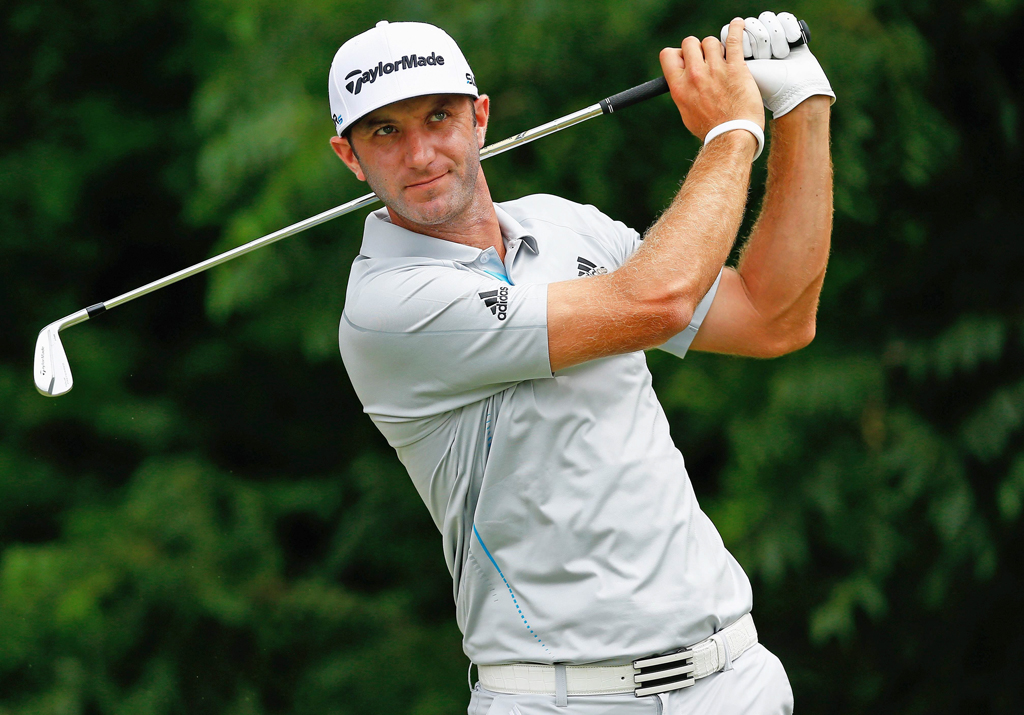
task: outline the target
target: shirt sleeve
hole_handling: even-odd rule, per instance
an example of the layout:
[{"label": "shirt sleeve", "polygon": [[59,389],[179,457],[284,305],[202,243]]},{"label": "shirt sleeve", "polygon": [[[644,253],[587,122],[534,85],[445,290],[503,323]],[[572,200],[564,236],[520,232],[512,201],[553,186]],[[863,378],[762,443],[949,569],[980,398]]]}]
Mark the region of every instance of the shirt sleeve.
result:
[{"label": "shirt sleeve", "polygon": [[586,221],[592,225],[596,236],[601,236],[603,240],[610,243],[609,248],[616,261],[614,268],[620,267],[643,244],[643,238],[639,232],[619,221],[611,218],[592,205],[583,205],[581,209],[585,216]]},{"label": "shirt sleeve", "polygon": [[671,338],[658,348],[680,358],[684,357],[697,333],[713,302],[719,286],[724,268],[723,268],[709,290],[696,308],[689,324],[685,329]]},{"label": "shirt sleeve", "polygon": [[513,286],[449,263],[445,265],[408,266],[378,273],[369,278],[356,280],[350,287],[339,331],[341,353],[353,384],[366,412],[380,419],[422,417],[456,409],[499,392],[523,380],[551,377],[547,335],[547,286],[542,284]]}]

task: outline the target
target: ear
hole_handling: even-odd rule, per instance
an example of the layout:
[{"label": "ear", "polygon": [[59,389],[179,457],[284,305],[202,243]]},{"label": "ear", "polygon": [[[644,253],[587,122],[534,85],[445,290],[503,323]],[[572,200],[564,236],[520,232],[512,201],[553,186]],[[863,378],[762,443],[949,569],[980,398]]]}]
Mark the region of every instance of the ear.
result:
[{"label": "ear", "polygon": [[361,181],[366,181],[365,175],[355,153],[350,145],[349,140],[343,137],[335,136],[330,139],[331,147],[337,155],[354,174]]},{"label": "ear", "polygon": [[489,98],[487,94],[482,94],[473,101],[477,125],[476,129],[478,140],[478,148],[483,148],[485,141],[486,132],[489,115]]}]

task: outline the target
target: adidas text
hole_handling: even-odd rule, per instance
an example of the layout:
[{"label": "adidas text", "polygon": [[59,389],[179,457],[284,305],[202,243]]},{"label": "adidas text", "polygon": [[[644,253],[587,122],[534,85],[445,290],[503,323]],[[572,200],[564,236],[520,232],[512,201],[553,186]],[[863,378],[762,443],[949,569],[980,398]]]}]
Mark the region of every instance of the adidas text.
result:
[{"label": "adidas text", "polygon": [[393,62],[379,62],[377,66],[365,71],[360,69],[353,70],[346,75],[345,79],[349,80],[344,87],[352,94],[359,94],[363,84],[372,84],[382,75],[391,74],[397,70],[436,65],[444,66],[444,57],[433,52],[427,57],[411,54]]},{"label": "adidas text", "polygon": [[506,286],[495,290],[482,292],[478,294],[492,314],[496,316],[500,321],[504,321],[507,317],[509,290]]}]

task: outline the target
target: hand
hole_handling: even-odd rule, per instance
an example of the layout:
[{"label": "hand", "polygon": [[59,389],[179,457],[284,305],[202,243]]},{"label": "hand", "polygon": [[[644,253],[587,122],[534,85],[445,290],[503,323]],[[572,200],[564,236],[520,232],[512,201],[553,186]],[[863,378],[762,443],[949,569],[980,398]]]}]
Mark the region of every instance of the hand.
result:
[{"label": "hand", "polygon": [[702,140],[711,129],[727,121],[738,119],[752,120],[763,129],[765,119],[757,86],[743,58],[742,38],[743,32],[743,20],[736,18],[728,27],[724,56],[722,44],[717,38],[707,37],[702,42],[691,36],[683,40],[680,48],[665,48],[660,54],[661,65],[673,99],[688,130]]},{"label": "hand", "polygon": [[[772,112],[774,119],[783,116],[809,97],[817,95],[826,95],[835,101],[835,95],[822,68],[805,43],[794,47],[789,44],[803,39],[797,19],[792,14],[784,12],[777,14],[767,11],[761,13],[758,18],[747,18],[744,22],[743,47],[748,67],[756,83],[765,105]],[[722,29],[723,38],[732,32],[734,22]]]}]

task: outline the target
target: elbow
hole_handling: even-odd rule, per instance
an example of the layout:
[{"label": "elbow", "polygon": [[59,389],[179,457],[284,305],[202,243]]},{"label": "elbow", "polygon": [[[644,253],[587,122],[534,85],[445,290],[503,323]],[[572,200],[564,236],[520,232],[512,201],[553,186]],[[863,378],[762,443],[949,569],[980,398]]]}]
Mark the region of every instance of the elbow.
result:
[{"label": "elbow", "polygon": [[693,317],[693,310],[681,301],[667,301],[663,303],[648,304],[644,310],[638,311],[633,315],[642,316],[640,324],[636,326],[641,349],[649,349],[661,346],[680,333],[687,329]]},{"label": "elbow", "polygon": [[667,301],[661,306],[659,322],[662,328],[656,337],[658,341],[655,345],[660,345],[687,329],[693,319],[695,309],[695,305],[688,301],[676,298]]},{"label": "elbow", "polygon": [[623,327],[629,326],[626,331],[634,335],[637,349],[648,349],[662,345],[676,335],[687,329],[693,317],[696,306],[696,302],[681,296],[679,291],[665,285],[644,285],[642,291],[622,290],[625,305],[629,306],[621,316]]},{"label": "elbow", "polygon": [[789,326],[785,329],[776,332],[772,340],[768,341],[767,349],[761,357],[770,358],[780,357],[800,350],[808,346],[814,340],[816,329],[815,319],[810,320],[797,326]]},{"label": "elbow", "polygon": [[698,301],[683,299],[678,296],[667,296],[657,304],[656,310],[658,317],[656,321],[657,328],[652,336],[652,347],[660,346],[688,328],[693,319]]},{"label": "elbow", "polygon": [[788,347],[787,353],[798,351],[808,346],[813,341],[816,331],[816,321],[812,319],[798,330],[791,336],[790,343]]}]

